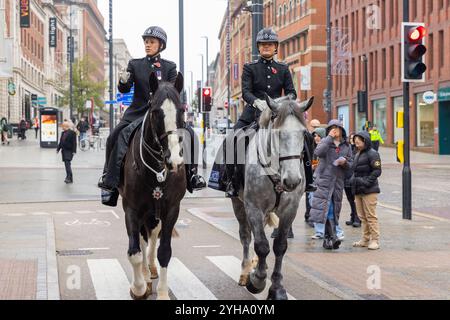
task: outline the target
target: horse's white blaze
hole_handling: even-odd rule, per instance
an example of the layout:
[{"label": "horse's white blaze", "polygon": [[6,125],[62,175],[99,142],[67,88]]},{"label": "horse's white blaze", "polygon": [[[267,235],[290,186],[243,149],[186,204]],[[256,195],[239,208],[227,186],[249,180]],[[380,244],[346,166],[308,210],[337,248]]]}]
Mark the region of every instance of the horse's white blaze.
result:
[{"label": "horse's white blaze", "polygon": [[166,132],[171,131],[175,133],[168,135],[168,145],[171,155],[169,160],[175,169],[179,165],[183,163],[183,158],[184,157],[180,156],[181,148],[179,141],[179,137],[177,133],[177,126],[176,122],[177,112],[176,108],[173,102],[168,99],[166,99],[161,107],[164,112],[165,117],[164,120],[165,128]]},{"label": "horse's white blaze", "polygon": [[140,252],[136,254],[128,257],[129,260],[132,266],[133,272],[131,287],[131,289],[134,295],[139,296],[144,296],[146,292],[147,288],[147,283],[145,280],[142,270],[143,256],[142,252]]},{"label": "horse's white blaze", "polygon": [[169,294],[168,293],[167,274],[167,268],[161,268],[160,271],[160,276],[157,288],[157,300],[170,300]]}]

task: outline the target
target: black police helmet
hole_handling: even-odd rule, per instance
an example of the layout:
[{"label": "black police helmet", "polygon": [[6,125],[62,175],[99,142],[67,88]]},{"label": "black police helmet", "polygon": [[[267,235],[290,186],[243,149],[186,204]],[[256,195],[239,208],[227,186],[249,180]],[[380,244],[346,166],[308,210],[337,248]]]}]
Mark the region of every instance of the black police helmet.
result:
[{"label": "black police helmet", "polygon": [[156,26],[152,26],[148,28],[147,28],[142,36],[142,37],[144,40],[149,37],[157,38],[161,43],[161,47],[160,51],[163,51],[166,47],[167,39],[167,35],[165,31],[160,27]]},{"label": "black police helmet", "polygon": [[274,43],[279,44],[278,36],[276,32],[271,28],[265,28],[258,32],[256,42],[257,44],[262,43]]}]

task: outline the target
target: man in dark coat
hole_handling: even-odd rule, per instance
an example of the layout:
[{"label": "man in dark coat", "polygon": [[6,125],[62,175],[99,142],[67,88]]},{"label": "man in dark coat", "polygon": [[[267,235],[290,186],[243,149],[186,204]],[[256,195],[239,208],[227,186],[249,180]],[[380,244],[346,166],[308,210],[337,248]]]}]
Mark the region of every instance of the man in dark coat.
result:
[{"label": "man in dark coat", "polygon": [[57,148],[57,154],[62,149],[62,161],[64,162],[66,171],[66,177],[64,182],[68,184],[69,183],[73,183],[73,175],[71,167],[71,162],[75,153],[77,149],[76,134],[74,131],[70,129],[71,126],[69,122],[64,122],[62,125],[63,132],[61,136],[60,141]]},{"label": "man in dark coat", "polygon": [[371,250],[375,250],[379,249],[379,228],[378,219],[376,213],[377,198],[380,191],[378,182],[378,178],[381,174],[381,162],[379,153],[372,147],[370,134],[364,130],[354,136],[354,142],[358,152],[355,157],[353,165],[353,174],[349,182],[352,187],[355,196],[357,211],[359,217],[362,223],[362,239],[352,245],[355,247],[367,247]]},{"label": "man in dark coat", "polygon": [[[247,127],[259,118],[260,114],[268,107],[265,98],[265,94],[274,99],[281,97],[283,95],[288,96],[292,99],[296,99],[297,95],[289,68],[287,64],[275,60],[274,57],[277,53],[279,42],[277,33],[270,28],[264,28],[257,34],[257,44],[260,55],[259,60],[244,64],[242,78],[242,96],[246,104],[243,113],[234,127],[235,135],[237,136],[243,133],[237,130]],[[227,197],[234,197],[238,196],[240,182],[238,176],[235,172],[236,163],[227,163],[227,178],[228,180],[226,193]],[[306,191],[314,191],[311,165],[308,155],[306,151],[304,161],[307,184]],[[312,137],[308,132],[305,137],[305,149],[309,150],[312,155]]]},{"label": "man in dark coat", "polygon": [[[140,125],[141,121],[148,109],[148,103],[151,94],[150,90],[150,74],[155,73],[159,81],[165,81],[174,83],[177,77],[176,63],[160,58],[160,52],[166,48],[167,40],[167,36],[164,30],[160,27],[152,26],[147,29],[142,36],[145,46],[147,56],[141,59],[134,59],[129,62],[127,70],[123,70],[120,74],[118,88],[121,93],[129,93],[134,85],[134,93],[132,103],[125,113],[121,121],[107,139],[106,150],[106,158],[104,172],[101,180],[98,185],[102,190],[102,203],[109,206],[116,206],[118,195],[118,186],[120,182],[120,170],[123,159],[127,151],[128,145],[124,145],[130,138],[135,129]],[[197,164],[188,164],[186,169],[188,185],[187,187],[190,192],[204,188],[206,185],[203,178],[197,174]],[[185,128],[191,136],[191,141],[195,141],[195,135],[191,127]],[[124,135],[124,139],[118,139],[120,135]],[[115,143],[119,140],[120,144]]]}]

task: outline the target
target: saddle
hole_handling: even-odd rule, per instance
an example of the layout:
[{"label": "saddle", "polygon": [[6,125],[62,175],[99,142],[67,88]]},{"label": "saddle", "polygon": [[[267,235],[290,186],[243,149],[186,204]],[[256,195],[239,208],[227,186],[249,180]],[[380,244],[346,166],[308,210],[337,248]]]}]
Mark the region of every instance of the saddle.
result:
[{"label": "saddle", "polygon": [[[227,174],[227,166],[236,166],[235,176],[243,186],[245,183],[245,162],[243,165],[241,161],[237,161],[238,158],[236,146],[244,144],[245,146],[244,163],[249,141],[248,136],[242,133],[250,129],[258,131],[259,127],[258,121],[255,121],[250,124],[231,133],[225,138],[218,151],[211,171],[208,183],[209,188],[220,191],[225,192],[227,187],[227,182],[230,178]],[[234,156],[233,154],[234,163],[226,163],[231,161],[227,158],[227,149],[226,147],[227,141],[234,141]],[[242,139],[247,139],[243,143]]]}]

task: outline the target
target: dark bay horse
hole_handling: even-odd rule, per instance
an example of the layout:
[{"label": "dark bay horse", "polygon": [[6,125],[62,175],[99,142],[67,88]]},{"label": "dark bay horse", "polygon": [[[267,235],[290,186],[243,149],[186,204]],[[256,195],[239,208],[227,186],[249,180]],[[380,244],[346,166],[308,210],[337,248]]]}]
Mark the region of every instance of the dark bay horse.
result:
[{"label": "dark bay horse", "polygon": [[172,254],[171,243],[172,233],[180,212],[180,203],[186,193],[186,177],[181,142],[183,123],[183,116],[184,110],[180,101],[180,93],[183,87],[183,76],[179,73],[174,85],[167,82],[159,82],[153,72],[150,77],[150,87],[153,94],[149,103],[150,107],[144,118],[141,128],[136,130],[134,136],[130,142],[123,166],[121,183],[119,189],[125,214],[127,233],[129,238],[128,257],[133,269],[133,277],[130,290],[130,294],[133,299],[146,299],[152,292],[152,278],[158,278],[155,259],[156,253],[156,243],[159,235],[160,241],[157,253],[158,261],[160,265],[160,278],[157,289],[157,299],[169,299],[167,280],[167,268]]}]

